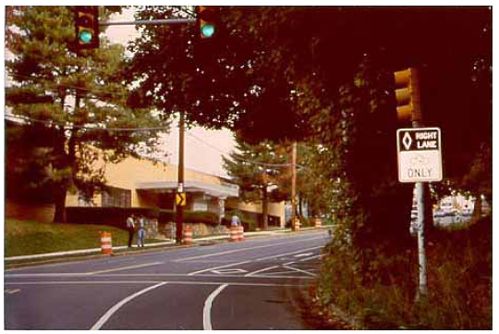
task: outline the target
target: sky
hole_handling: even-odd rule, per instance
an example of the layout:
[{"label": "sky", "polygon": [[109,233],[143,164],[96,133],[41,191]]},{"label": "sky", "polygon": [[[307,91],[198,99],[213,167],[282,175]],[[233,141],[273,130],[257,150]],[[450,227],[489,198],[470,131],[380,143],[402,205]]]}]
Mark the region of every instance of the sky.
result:
[{"label": "sky", "polygon": [[[220,176],[228,176],[222,165],[222,155],[226,156],[233,150],[235,143],[233,135],[229,130],[209,130],[199,127],[194,127],[185,131],[184,161],[185,167],[203,172]],[[162,144],[159,148],[159,153],[153,156],[158,160],[177,165],[178,163],[178,124],[175,120],[172,124],[170,133],[166,134],[161,137]],[[138,33],[133,25],[120,25],[116,26],[109,26],[104,33],[111,42],[124,44],[138,36]],[[119,15],[113,15],[109,21],[133,21],[133,11],[129,9],[124,11]]]}]

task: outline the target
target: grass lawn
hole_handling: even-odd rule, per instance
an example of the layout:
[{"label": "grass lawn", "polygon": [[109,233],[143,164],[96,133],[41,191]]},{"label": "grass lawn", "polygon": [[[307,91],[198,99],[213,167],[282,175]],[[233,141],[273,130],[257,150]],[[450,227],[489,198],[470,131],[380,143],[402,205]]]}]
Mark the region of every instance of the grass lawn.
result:
[{"label": "grass lawn", "polygon": [[25,221],[10,219],[6,219],[4,228],[5,248],[5,257],[65,251],[83,249],[96,248],[100,248],[100,236],[99,231],[104,231],[111,232],[113,246],[121,246],[127,244],[128,236],[128,232],[114,227],[98,225],[55,224],[51,223],[43,223],[32,221]]}]

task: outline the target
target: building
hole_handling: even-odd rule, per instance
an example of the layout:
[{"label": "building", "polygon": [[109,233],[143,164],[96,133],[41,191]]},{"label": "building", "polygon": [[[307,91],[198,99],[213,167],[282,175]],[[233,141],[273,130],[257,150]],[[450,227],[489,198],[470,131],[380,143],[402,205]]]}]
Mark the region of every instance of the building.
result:
[{"label": "building", "polygon": [[[66,198],[66,206],[130,207],[174,209],[175,204],[174,200],[178,185],[177,183],[178,171],[177,166],[147,159],[140,159],[129,157],[116,164],[105,164],[106,190],[94,196],[91,200],[85,199],[77,194],[68,194]],[[246,203],[238,200],[239,192],[238,186],[231,184],[227,179],[186,168],[184,172],[184,191],[187,195],[186,210],[215,212],[220,218],[224,217],[225,211],[235,209],[256,216],[261,215],[262,209],[261,203],[256,202]],[[285,206],[283,201],[278,203],[269,203],[269,214],[274,224],[284,228],[285,221]]]}]

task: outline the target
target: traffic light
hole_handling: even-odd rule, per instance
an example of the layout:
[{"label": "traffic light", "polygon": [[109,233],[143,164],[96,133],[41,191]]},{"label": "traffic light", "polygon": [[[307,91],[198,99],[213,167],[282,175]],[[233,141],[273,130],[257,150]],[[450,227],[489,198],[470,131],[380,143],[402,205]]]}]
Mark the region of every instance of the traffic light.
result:
[{"label": "traffic light", "polygon": [[397,103],[397,115],[399,120],[404,121],[421,121],[420,97],[419,84],[419,80],[417,70],[413,68],[409,68],[401,71],[394,72],[395,83],[398,88],[395,90],[395,94]]},{"label": "traffic light", "polygon": [[74,9],[75,17],[76,47],[77,51],[84,49],[94,49],[99,47],[99,33],[98,10],[98,6],[75,6]]},{"label": "traffic light", "polygon": [[196,9],[197,13],[197,19],[199,28],[200,36],[203,39],[210,38],[215,34],[216,30],[216,23],[215,25],[216,16],[215,7],[198,6]]}]

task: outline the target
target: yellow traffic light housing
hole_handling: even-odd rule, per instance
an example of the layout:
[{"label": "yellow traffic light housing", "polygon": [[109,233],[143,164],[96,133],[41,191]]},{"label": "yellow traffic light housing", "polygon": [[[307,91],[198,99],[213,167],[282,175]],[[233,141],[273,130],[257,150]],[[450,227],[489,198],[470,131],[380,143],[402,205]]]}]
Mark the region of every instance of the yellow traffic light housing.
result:
[{"label": "yellow traffic light housing", "polygon": [[74,17],[75,25],[75,37],[76,41],[75,42],[77,51],[84,49],[94,49],[99,47],[99,33],[98,10],[98,6],[75,6],[74,9],[75,19]]},{"label": "yellow traffic light housing", "polygon": [[421,121],[420,95],[419,88],[419,80],[417,70],[413,68],[409,68],[401,71],[394,72],[395,85],[400,88],[395,89],[395,95],[397,103],[397,115],[399,120],[404,121]]}]

